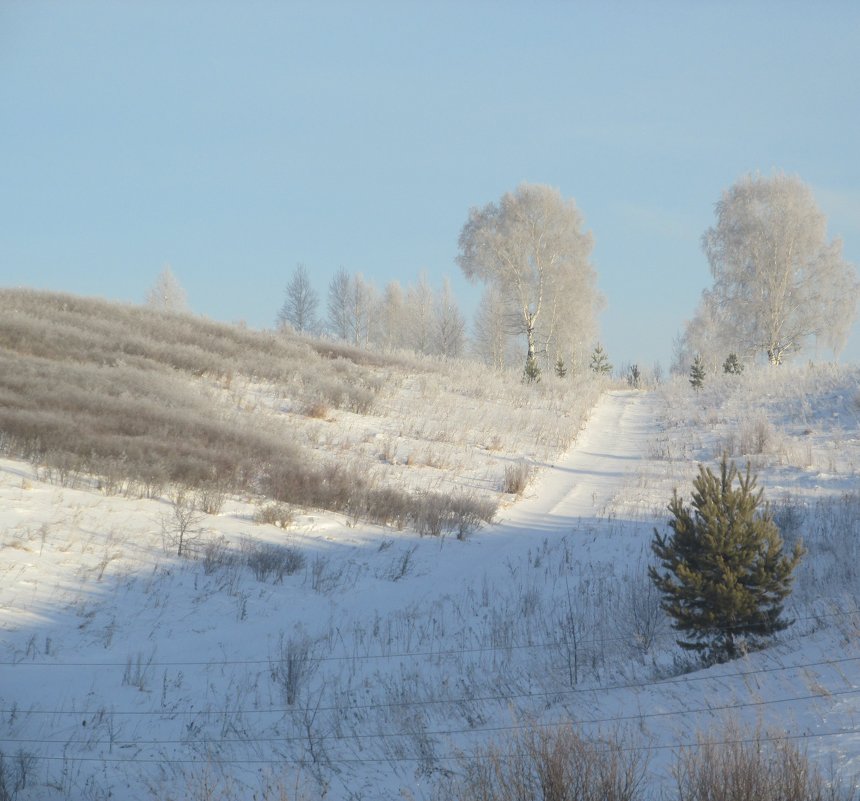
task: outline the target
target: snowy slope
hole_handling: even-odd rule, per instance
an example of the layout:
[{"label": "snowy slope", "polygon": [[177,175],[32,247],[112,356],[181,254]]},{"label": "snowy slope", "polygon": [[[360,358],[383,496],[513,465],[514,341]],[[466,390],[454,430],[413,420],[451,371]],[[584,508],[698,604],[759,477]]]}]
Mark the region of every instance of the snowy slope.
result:
[{"label": "snowy slope", "polygon": [[[688,672],[663,620],[645,632],[633,612],[653,603],[642,582],[653,526],[664,523],[663,509],[673,486],[685,488],[698,460],[712,460],[741,388],[726,386],[705,400],[675,387],[661,393],[614,391],[603,396],[569,452],[543,468],[522,499],[500,512],[497,523],[464,540],[425,538],[318,514],[303,515],[287,531],[252,523],[254,506],[235,498],[202,524],[206,558],[179,560],[163,547],[162,522],[171,518],[166,500],[130,500],[42,483],[25,462],[0,461],[2,548],[0,706],[0,744],[11,776],[27,776],[18,798],[182,798],[205,797],[259,797],[276,786],[330,799],[430,798],[439,775],[454,769],[473,745],[511,733],[529,722],[579,721],[590,734],[620,729],[632,748],[648,749],[654,789],[664,780],[674,748],[731,719],[760,724],[769,734],[794,736],[814,754],[848,769],[860,768],[856,708],[860,694],[860,650],[856,648],[855,573],[839,571],[850,546],[819,521],[835,520],[851,534],[857,526],[856,506],[814,506],[856,488],[859,447],[849,412],[858,388],[856,371],[818,379],[800,425],[816,434],[793,432],[787,384],[755,408],[782,438],[816,436],[814,451],[825,455],[839,428],[837,469],[811,481],[811,468],[760,458],[762,484],[795,503],[785,507],[813,538],[792,613],[798,621],[773,647],[729,664]],[[263,543],[287,545],[305,559],[301,568],[279,580],[261,579],[237,556]]]}]

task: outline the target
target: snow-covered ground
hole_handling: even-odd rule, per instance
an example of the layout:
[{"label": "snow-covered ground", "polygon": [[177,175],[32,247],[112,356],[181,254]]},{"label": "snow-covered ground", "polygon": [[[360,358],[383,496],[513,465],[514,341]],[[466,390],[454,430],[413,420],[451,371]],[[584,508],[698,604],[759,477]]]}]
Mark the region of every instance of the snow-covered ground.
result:
[{"label": "snow-covered ground", "polygon": [[[501,510],[496,523],[463,540],[423,538],[323,514],[303,514],[287,530],[253,523],[255,506],[236,497],[191,530],[199,559],[177,559],[170,544],[175,521],[168,500],[132,500],[41,482],[28,463],[0,460],[0,646],[0,744],[9,784],[18,781],[18,799],[259,798],[278,785],[293,795],[339,799],[431,798],[438,776],[458,769],[472,747],[535,722],[575,721],[589,734],[616,732],[648,758],[651,788],[660,788],[676,748],[731,721],[761,726],[768,736],[791,736],[813,756],[850,773],[860,770],[860,658],[856,605],[860,538],[858,372],[837,370],[783,372],[774,387],[753,376],[715,382],[698,395],[681,381],[655,392],[613,390],[602,397],[570,451],[542,468],[521,499]],[[723,450],[752,461],[789,539],[802,534],[810,547],[790,612],[797,622],[771,647],[728,664],[694,671],[676,645],[645,576],[653,527],[665,524],[665,506],[675,486],[685,495],[698,462],[713,463]],[[267,554],[286,558],[281,577],[265,571]],[[744,425],[761,450],[742,450]]]}]

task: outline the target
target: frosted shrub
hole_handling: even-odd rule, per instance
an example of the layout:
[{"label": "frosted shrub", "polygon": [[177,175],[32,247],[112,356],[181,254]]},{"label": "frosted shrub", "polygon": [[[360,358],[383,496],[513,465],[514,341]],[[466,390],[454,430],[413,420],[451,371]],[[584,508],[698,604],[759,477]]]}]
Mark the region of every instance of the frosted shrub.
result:
[{"label": "frosted shrub", "polygon": [[826,778],[793,742],[772,740],[759,730],[752,733],[740,731],[733,725],[711,736],[699,737],[697,746],[681,748],[673,770],[677,791],[671,796],[679,801],[710,801],[715,798],[730,801],[833,801],[855,799],[856,791]]},{"label": "frosted shrub", "polygon": [[662,597],[653,582],[649,579],[646,566],[640,560],[634,571],[625,576],[620,590],[617,610],[613,616],[620,635],[624,640],[632,643],[641,655],[647,654],[668,626],[667,617],[661,606]]},{"label": "frosted shrub", "polygon": [[242,550],[245,562],[252,571],[257,579],[264,582],[270,579],[275,583],[282,582],[284,577],[295,574],[304,568],[306,561],[304,554],[297,548],[272,544],[243,541]]},{"label": "frosted shrub", "polygon": [[288,505],[280,503],[272,503],[258,508],[255,512],[253,518],[254,523],[262,525],[273,525],[283,529],[289,528],[293,521],[293,514],[291,509]]},{"label": "frosted shrub", "polygon": [[513,464],[505,465],[503,484],[502,487],[503,492],[510,494],[521,495],[527,486],[532,474],[532,470],[528,463],[524,460],[520,460]]},{"label": "frosted shrub", "polygon": [[769,420],[763,415],[757,415],[753,419],[743,421],[740,427],[738,444],[741,455],[758,455],[772,452],[775,446],[775,432]]},{"label": "frosted shrub", "polygon": [[416,531],[422,536],[439,536],[449,533],[456,533],[458,539],[464,539],[484,522],[491,522],[495,515],[496,508],[493,502],[462,494],[448,495],[441,493],[425,493],[417,505],[414,521]]},{"label": "frosted shrub", "polygon": [[640,788],[644,781],[644,762],[637,751],[625,749],[617,742],[600,742],[586,739],[571,726],[542,726],[534,725],[500,743],[477,749],[471,758],[464,758],[462,776],[442,784],[435,798],[456,798],[462,801],[519,801],[523,799],[542,799],[546,801],[636,801],[643,798]]},{"label": "frosted shrub", "polygon": [[206,514],[212,515],[216,515],[220,513],[226,498],[226,494],[220,486],[211,484],[205,485],[199,489],[196,496],[198,508]]},{"label": "frosted shrub", "polygon": [[278,651],[272,659],[270,664],[272,681],[281,689],[285,703],[289,706],[295,705],[302,691],[319,666],[319,662],[313,657],[313,643],[308,637],[286,638],[281,634],[279,641]]},{"label": "frosted shrub", "polygon": [[205,576],[212,575],[218,571],[235,565],[238,561],[236,555],[229,550],[227,540],[222,536],[208,539],[202,549],[201,556],[202,564]]}]

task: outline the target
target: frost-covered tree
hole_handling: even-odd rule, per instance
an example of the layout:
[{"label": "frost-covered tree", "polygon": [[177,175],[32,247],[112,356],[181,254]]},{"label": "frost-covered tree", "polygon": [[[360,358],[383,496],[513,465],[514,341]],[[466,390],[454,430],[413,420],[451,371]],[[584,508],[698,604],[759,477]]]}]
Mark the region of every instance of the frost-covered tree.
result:
[{"label": "frost-covered tree", "polygon": [[406,312],[406,303],[403,290],[399,282],[393,281],[387,284],[377,307],[375,333],[379,346],[384,350],[388,351],[406,347],[408,323],[408,318]]},{"label": "frost-covered tree", "polygon": [[504,302],[517,316],[517,331],[527,339],[526,365],[530,371],[536,363],[539,347],[545,353],[558,334],[561,323],[592,332],[600,300],[596,287],[596,276],[589,260],[592,244],[591,234],[582,231],[582,217],[574,202],[563,198],[558,190],[551,187],[523,183],[514,192],[506,193],[499,202],[472,209],[459,237],[458,265],[469,280],[480,280],[497,287]]},{"label": "frost-covered tree", "polygon": [[782,538],[748,468],[744,477],[724,456],[718,475],[701,465],[694,485],[690,507],[675,492],[669,505],[671,534],[661,535],[655,528],[652,549],[661,565],[649,568],[649,575],[664,597],[663,608],[673,619],[673,627],[684,635],[678,642],[683,648],[697,651],[719,661],[737,657],[739,640],[752,644],[785,628],[789,623],[782,618],[783,604],[791,589],[793,572],[805,552],[799,541],[789,556],[784,553]]},{"label": "frost-covered tree", "polygon": [[842,240],[827,241],[826,220],[808,187],[796,177],[778,174],[768,178],[756,174],[745,176],[724,192],[716,207],[716,223],[703,235],[703,246],[715,284],[704,297],[701,317],[710,317],[724,346],[738,353],[764,353],[772,365],[779,365],[786,356],[800,350],[814,337],[837,352],[843,345],[854,316],[859,289],[855,267],[842,258]]},{"label": "frost-covered tree", "polygon": [[371,339],[373,319],[378,309],[378,300],[376,288],[361,275],[350,275],[344,268],[340,268],[329,283],[327,308],[328,312],[327,328],[331,335],[354,345],[369,346]]},{"label": "frost-covered tree", "polygon": [[462,355],[465,342],[465,321],[453,293],[449,280],[445,277],[441,290],[436,296],[435,301],[433,331],[433,352],[437,355],[447,358],[455,358]]},{"label": "frost-covered tree", "polygon": [[370,341],[372,322],[372,316],[377,303],[377,291],[373,284],[365,280],[361,274],[353,275],[350,282],[348,300],[349,298],[347,319],[348,323],[348,339],[352,344],[367,347]]},{"label": "frost-covered tree", "polygon": [[406,302],[409,321],[408,331],[409,335],[408,343],[410,348],[420,354],[429,354],[433,351],[434,297],[434,292],[424,273],[422,272],[417,283],[407,289]]},{"label": "frost-covered tree", "polygon": [[311,282],[309,274],[305,265],[300,263],[296,266],[285,290],[285,299],[277,317],[277,323],[279,327],[289,326],[299,333],[314,333],[317,329],[317,312],[319,301],[319,297]]},{"label": "frost-covered tree", "polygon": [[350,334],[350,325],[349,321],[351,277],[342,266],[332,278],[329,284],[327,302],[327,327],[330,334],[336,338],[347,341]]},{"label": "frost-covered tree", "polygon": [[714,373],[718,372],[727,352],[740,353],[752,361],[754,353],[740,341],[735,328],[726,324],[719,313],[710,290],[705,290],[692,318],[686,322],[684,330],[675,340],[672,372],[678,374],[687,374],[690,365],[696,356],[700,357],[707,371]]},{"label": "frost-covered tree", "polygon": [[166,265],[147,294],[145,300],[147,305],[159,310],[174,312],[185,312],[189,311],[186,294],[184,290],[169,265]]},{"label": "frost-covered tree", "polygon": [[485,289],[475,312],[472,329],[472,349],[475,355],[486,364],[497,369],[503,369],[507,364],[513,334],[516,329],[515,320],[513,322],[509,306],[505,303],[497,286],[490,283]]}]

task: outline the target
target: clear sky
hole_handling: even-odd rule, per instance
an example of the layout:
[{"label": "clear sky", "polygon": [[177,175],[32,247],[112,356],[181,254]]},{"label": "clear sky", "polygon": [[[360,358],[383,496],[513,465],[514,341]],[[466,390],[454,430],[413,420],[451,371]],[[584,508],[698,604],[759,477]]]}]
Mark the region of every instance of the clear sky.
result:
[{"label": "clear sky", "polygon": [[[842,2],[468,2],[193,2],[186,0],[101,2],[0,0],[0,282],[139,302],[168,262],[186,290],[193,310],[216,319],[271,327],[294,264],[306,263],[321,293],[340,265],[382,286],[391,279],[412,283],[423,269],[436,286],[449,275],[468,314],[479,296],[456,267],[457,237],[471,207],[495,200],[522,181],[548,183],[576,200],[595,239],[593,259],[607,307],[601,318],[601,337],[613,362],[670,363],[673,339],[711,279],[699,242],[722,190],[748,171],[793,173],[811,186],[849,260],[860,265],[860,2]],[[860,326],[855,325],[842,360],[860,362]]]}]

